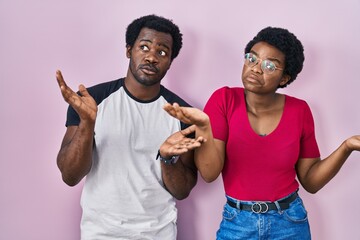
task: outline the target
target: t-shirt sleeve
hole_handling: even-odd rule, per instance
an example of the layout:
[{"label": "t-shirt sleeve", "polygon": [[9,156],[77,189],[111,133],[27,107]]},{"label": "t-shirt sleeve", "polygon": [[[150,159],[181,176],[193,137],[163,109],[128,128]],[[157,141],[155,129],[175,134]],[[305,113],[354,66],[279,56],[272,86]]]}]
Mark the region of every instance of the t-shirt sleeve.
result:
[{"label": "t-shirt sleeve", "polygon": [[315,158],[320,157],[320,153],[316,139],[315,134],[314,120],[311,112],[310,108],[307,103],[305,103],[303,109],[303,129],[302,133],[300,147],[301,145],[300,152],[300,158]]},{"label": "t-shirt sleeve", "polygon": [[[89,94],[93,97],[97,104],[98,105],[111,94],[118,90],[123,84],[124,78],[98,84],[94,86],[87,88]],[[80,124],[80,118],[76,111],[69,105],[68,108],[67,113],[67,117],[65,125],[66,127],[71,126],[76,126]],[[79,91],[77,94],[80,95]]]},{"label": "t-shirt sleeve", "polygon": [[204,111],[209,116],[212,129],[214,138],[221,140],[225,142],[227,141],[228,135],[228,130],[229,128],[226,115],[226,108],[227,110],[226,101],[226,93],[229,89],[228,87],[224,87],[215,91],[211,96],[205,106]]},{"label": "t-shirt sleeve", "polygon": [[67,111],[67,117],[65,125],[66,127],[71,126],[78,126],[80,122],[80,120],[79,116],[75,110],[69,105]]},{"label": "t-shirt sleeve", "polygon": [[[183,99],[173,92],[161,85],[160,93],[168,103],[172,104],[175,102],[179,104],[180,106],[189,107],[193,107]],[[190,125],[183,122],[180,122],[181,130],[183,130],[189,127]],[[195,133],[192,133],[187,136],[187,137],[191,138],[195,138]]]}]

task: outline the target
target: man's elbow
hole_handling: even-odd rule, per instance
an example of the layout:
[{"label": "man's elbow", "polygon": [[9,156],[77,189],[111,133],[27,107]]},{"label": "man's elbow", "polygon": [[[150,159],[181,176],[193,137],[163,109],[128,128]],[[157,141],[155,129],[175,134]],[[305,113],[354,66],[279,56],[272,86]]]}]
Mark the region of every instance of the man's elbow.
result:
[{"label": "man's elbow", "polygon": [[63,182],[67,184],[68,186],[72,187],[77,185],[77,184],[82,180],[74,177],[66,176],[63,174],[62,177]]},{"label": "man's elbow", "polygon": [[178,189],[175,191],[169,191],[175,199],[179,200],[183,200],[187,198],[190,194],[192,190],[195,186],[197,182],[197,177],[194,178],[194,179],[186,184],[184,185],[188,186],[182,189]]},{"label": "man's elbow", "polygon": [[190,191],[186,192],[180,194],[177,194],[173,195],[176,200],[183,200],[187,198],[190,194]]},{"label": "man's elbow", "polygon": [[61,173],[63,182],[72,187],[78,184],[87,174],[90,170],[90,168],[84,169],[77,169],[66,167],[63,165],[58,164],[58,167]]}]

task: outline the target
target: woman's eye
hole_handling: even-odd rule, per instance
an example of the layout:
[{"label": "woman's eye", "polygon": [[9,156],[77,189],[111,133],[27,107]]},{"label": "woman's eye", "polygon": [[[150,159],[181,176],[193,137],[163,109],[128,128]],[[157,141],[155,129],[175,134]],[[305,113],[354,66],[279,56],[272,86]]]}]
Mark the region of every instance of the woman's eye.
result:
[{"label": "woman's eye", "polygon": [[271,70],[275,70],[275,66],[272,62],[268,64],[268,68]]},{"label": "woman's eye", "polygon": [[246,58],[247,58],[249,62],[253,63],[257,61],[257,60],[256,56],[250,53],[248,53],[247,55],[246,53]]},{"label": "woman's eye", "polygon": [[265,60],[264,63],[265,68],[271,70],[275,70],[275,68],[276,68],[274,63],[268,60]]},{"label": "woman's eye", "polygon": [[251,62],[256,62],[256,57],[250,57],[249,60]]}]

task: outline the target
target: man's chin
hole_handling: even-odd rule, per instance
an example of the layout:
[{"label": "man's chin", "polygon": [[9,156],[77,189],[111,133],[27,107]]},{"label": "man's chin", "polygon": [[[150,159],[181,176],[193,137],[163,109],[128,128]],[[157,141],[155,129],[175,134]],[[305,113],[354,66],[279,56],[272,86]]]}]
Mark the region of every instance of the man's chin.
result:
[{"label": "man's chin", "polygon": [[147,78],[146,79],[142,78],[140,79],[136,79],[138,83],[139,82],[142,85],[149,87],[159,84],[161,82],[161,78],[159,81],[159,79],[155,79]]}]

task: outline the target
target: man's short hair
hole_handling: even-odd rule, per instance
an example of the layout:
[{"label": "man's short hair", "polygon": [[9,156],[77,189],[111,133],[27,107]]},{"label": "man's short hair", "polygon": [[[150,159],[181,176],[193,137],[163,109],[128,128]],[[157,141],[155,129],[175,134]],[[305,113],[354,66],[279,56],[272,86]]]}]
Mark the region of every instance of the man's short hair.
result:
[{"label": "man's short hair", "polygon": [[147,15],[134,20],[133,22],[128,25],[126,32],[126,45],[132,47],[134,44],[142,28],[147,28],[161,32],[166,33],[171,35],[173,40],[171,60],[175,59],[178,55],[182,46],[182,35],[177,25],[176,25],[170,20],[160,16],[152,15]]}]

